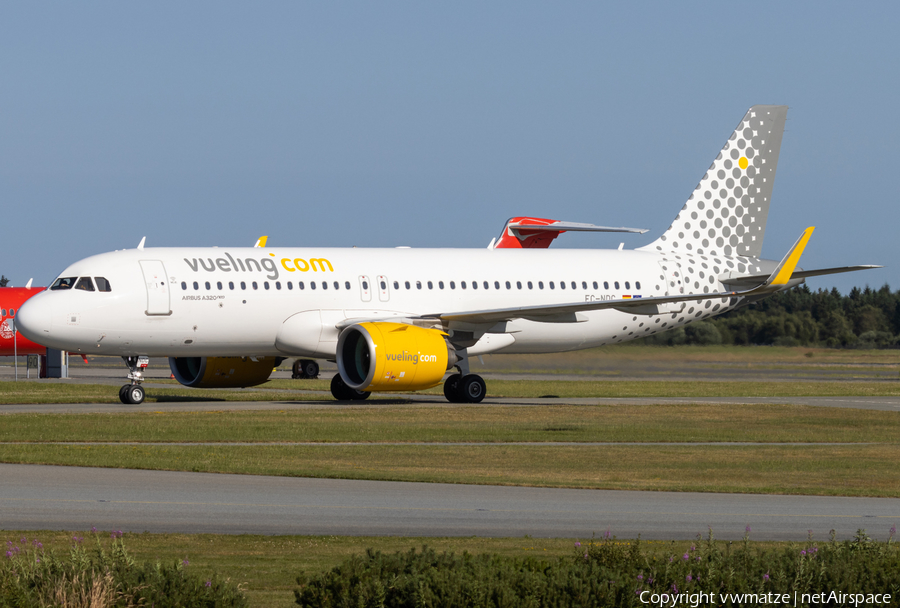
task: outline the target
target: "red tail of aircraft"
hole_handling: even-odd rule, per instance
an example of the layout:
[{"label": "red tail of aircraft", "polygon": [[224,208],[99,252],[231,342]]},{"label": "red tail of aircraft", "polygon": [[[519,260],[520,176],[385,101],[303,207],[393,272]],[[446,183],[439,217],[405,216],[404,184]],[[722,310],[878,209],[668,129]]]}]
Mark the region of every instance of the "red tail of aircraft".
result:
[{"label": "red tail of aircraft", "polygon": [[19,333],[14,331],[14,321],[16,313],[22,304],[32,296],[44,290],[44,288],[12,287],[0,287],[0,356],[5,356],[39,354],[46,354],[46,347],[42,346],[27,339]]}]

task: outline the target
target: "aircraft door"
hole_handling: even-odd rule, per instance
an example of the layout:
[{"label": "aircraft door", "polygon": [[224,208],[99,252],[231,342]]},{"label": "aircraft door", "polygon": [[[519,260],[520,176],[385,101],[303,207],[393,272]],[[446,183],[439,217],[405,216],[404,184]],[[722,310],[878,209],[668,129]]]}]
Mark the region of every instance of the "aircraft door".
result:
[{"label": "aircraft door", "polygon": [[370,302],[372,295],[372,286],[368,276],[360,275],[359,278],[361,301],[366,302]]},{"label": "aircraft door", "polygon": [[666,295],[671,296],[684,294],[684,286],[682,278],[680,263],[672,260],[664,260],[659,262],[662,273],[665,278]]},{"label": "aircraft door", "polygon": [[378,275],[377,280],[377,286],[379,290],[379,297],[380,301],[384,302],[389,301],[390,295],[390,289],[388,280],[386,276],[382,275]]},{"label": "aircraft door", "polygon": [[171,315],[168,279],[163,263],[157,260],[141,260],[140,264],[147,292],[147,304],[146,315]]}]

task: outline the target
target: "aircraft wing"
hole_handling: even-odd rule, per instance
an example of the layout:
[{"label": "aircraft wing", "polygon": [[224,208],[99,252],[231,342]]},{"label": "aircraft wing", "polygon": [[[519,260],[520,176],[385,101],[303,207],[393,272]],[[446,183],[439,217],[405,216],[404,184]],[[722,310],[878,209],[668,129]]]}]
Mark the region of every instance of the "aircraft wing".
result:
[{"label": "aircraft wing", "polygon": [[[808,227],[770,275],[754,277],[754,286],[748,289],[710,293],[682,294],[650,297],[628,296],[620,299],[547,305],[420,315],[422,319],[439,319],[446,322],[460,322],[478,324],[506,321],[518,318],[548,322],[579,322],[578,313],[592,310],[614,309],[642,314],[663,314],[680,311],[668,305],[698,301],[727,298],[740,298],[768,294],[786,289],[791,280],[815,275],[809,273],[828,274],[821,271],[803,271],[795,274],[796,266],[815,228]],[[874,266],[847,267],[847,271],[870,268]]]}]

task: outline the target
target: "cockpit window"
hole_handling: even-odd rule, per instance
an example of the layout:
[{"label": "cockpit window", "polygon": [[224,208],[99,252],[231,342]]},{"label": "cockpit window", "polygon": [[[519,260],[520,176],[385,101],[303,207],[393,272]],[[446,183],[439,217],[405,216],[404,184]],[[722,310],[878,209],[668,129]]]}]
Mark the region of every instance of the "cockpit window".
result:
[{"label": "cockpit window", "polygon": [[94,286],[92,281],[90,277],[82,277],[76,282],[75,289],[79,290],[90,291],[94,291]]},{"label": "cockpit window", "polygon": [[59,278],[51,285],[50,290],[67,290],[72,288],[77,278],[78,277],[71,277],[63,278]]},{"label": "cockpit window", "polygon": [[95,277],[95,281],[97,286],[98,291],[103,292],[111,292],[111,287],[109,281],[103,277]]}]

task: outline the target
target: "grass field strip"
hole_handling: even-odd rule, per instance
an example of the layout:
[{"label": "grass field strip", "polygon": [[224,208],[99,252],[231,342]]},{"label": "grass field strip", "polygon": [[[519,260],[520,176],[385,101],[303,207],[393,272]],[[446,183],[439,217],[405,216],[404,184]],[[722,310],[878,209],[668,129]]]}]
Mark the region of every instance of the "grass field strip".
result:
[{"label": "grass field strip", "polygon": [[285,442],[281,441],[271,442],[166,442],[108,441],[104,442],[88,441],[0,441],[0,445],[54,445],[77,446],[212,446],[220,447],[235,446],[300,446],[309,447],[332,446],[336,447],[347,446],[519,446],[655,446],[663,445],[668,446],[831,446],[892,445],[887,443],[871,442],[713,442],[569,442],[562,441],[528,442],[495,441],[489,442],[418,442],[414,441],[404,442]]}]

